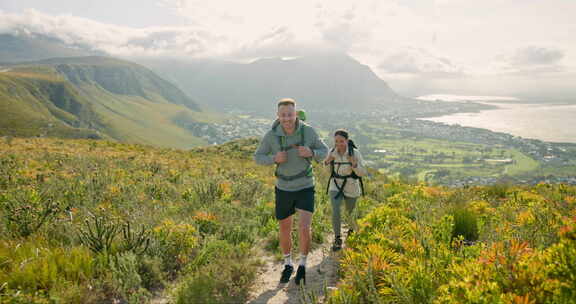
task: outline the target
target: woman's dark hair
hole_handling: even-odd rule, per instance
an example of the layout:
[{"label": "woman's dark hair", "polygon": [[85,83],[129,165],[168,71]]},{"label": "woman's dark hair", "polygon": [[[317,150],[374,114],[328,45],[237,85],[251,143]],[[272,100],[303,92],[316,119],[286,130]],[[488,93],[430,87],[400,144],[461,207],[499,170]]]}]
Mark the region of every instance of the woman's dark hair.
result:
[{"label": "woman's dark hair", "polygon": [[335,131],[334,136],[341,136],[347,139],[349,138],[349,135],[347,131],[343,129],[339,129]]},{"label": "woman's dark hair", "polygon": [[340,129],[335,131],[334,136],[341,136],[348,140],[348,151],[349,155],[353,155],[353,149],[356,148],[357,148],[354,143],[350,138],[349,140],[349,135],[347,131],[343,129]]}]

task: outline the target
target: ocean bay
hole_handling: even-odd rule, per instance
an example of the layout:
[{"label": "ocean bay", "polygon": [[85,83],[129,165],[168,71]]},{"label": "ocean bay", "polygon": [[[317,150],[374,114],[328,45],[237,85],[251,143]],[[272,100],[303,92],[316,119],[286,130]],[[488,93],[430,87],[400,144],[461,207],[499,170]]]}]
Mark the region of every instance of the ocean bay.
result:
[{"label": "ocean bay", "polygon": [[421,118],[425,120],[444,123],[450,125],[457,124],[462,126],[482,128],[497,132],[507,133],[525,138],[530,138],[553,142],[567,142],[576,143],[576,130],[573,126],[576,115],[576,105],[558,104],[536,104],[514,103],[490,102],[481,102],[485,104],[497,106],[497,109],[480,111],[476,113],[459,113],[435,117]]}]

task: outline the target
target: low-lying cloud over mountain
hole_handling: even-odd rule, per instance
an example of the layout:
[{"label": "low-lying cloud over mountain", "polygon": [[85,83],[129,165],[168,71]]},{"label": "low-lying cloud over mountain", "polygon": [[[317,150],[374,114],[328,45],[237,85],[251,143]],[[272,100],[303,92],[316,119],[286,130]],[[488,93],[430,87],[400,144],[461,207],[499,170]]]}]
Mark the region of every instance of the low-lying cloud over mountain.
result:
[{"label": "low-lying cloud over mountain", "polygon": [[208,45],[217,43],[218,38],[209,33],[197,30],[193,27],[180,27],[176,28],[164,27],[133,28],[102,23],[85,18],[67,15],[53,16],[31,9],[22,14],[12,14],[0,13],[0,33],[33,37],[38,35],[55,38],[70,46],[79,45],[88,46],[92,49],[119,56],[199,56],[206,55]]}]

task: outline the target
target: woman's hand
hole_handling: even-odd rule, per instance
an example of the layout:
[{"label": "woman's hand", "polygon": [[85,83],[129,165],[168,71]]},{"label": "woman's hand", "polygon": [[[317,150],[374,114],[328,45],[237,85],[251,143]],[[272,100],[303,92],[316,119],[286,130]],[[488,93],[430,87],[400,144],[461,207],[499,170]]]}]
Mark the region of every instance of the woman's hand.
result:
[{"label": "woman's hand", "polygon": [[329,164],[333,161],[335,160],[335,158],[332,154],[331,152],[328,157],[324,160],[324,165],[328,165]]},{"label": "woman's hand", "polygon": [[352,164],[350,165],[354,168],[357,168],[358,164],[357,158],[354,156],[352,156],[348,155],[348,161]]}]

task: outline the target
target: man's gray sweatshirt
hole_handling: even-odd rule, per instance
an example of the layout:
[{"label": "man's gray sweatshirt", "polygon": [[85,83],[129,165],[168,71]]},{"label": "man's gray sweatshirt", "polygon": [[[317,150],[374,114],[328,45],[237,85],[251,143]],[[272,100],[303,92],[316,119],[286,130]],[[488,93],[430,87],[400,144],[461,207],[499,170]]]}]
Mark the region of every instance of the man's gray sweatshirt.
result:
[{"label": "man's gray sweatshirt", "polygon": [[[292,135],[286,136],[282,127],[277,121],[274,123],[273,128],[266,133],[260,143],[255,153],[254,158],[256,162],[261,165],[274,165],[274,157],[277,152],[281,151],[281,137],[285,137],[285,141],[283,142],[283,146],[290,147],[301,143],[301,132],[304,132],[304,145],[311,149],[314,155],[308,160],[299,156],[297,148],[290,148],[287,152],[287,161],[278,166],[278,173],[285,176],[293,176],[298,174],[307,168],[311,160],[314,159],[319,162],[325,158],[329,149],[319,137],[316,131],[310,126],[299,120],[296,121],[296,130]],[[314,176],[305,176],[289,181],[278,178],[276,180],[276,187],[281,190],[288,191],[297,191],[315,186],[314,185]]]}]

